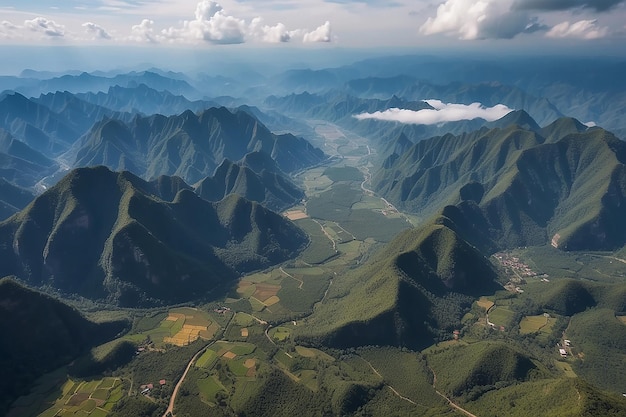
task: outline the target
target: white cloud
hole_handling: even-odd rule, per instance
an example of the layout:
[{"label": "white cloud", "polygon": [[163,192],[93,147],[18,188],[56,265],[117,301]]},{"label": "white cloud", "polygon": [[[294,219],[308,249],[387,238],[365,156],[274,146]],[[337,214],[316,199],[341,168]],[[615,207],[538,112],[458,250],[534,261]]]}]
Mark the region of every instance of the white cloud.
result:
[{"label": "white cloud", "polygon": [[593,20],[582,20],[577,22],[571,23],[567,21],[555,25],[551,30],[546,33],[546,37],[559,38],[597,39],[607,37],[609,31],[607,27],[600,27],[595,19]]},{"label": "white cloud", "polygon": [[454,35],[463,40],[471,40],[493,38],[512,38],[521,33],[529,33],[546,28],[537,23],[537,19],[530,16],[524,11],[512,9],[513,0],[448,0],[438,6],[435,18],[430,16],[420,28],[420,32],[425,35],[430,35],[442,33]]},{"label": "white cloud", "polygon": [[10,30],[14,30],[18,28],[17,26],[12,23],[8,21],[5,20],[0,23],[0,26],[4,29]]},{"label": "white cloud", "polygon": [[262,18],[258,17],[251,21],[248,34],[249,37],[263,42],[273,43],[288,42],[294,37],[299,35],[303,30],[288,31],[286,25],[279,23],[274,26],[262,25]]},{"label": "white cloud", "polygon": [[596,127],[598,125],[593,121],[588,121],[590,122],[582,123],[586,126],[590,128],[592,127]]},{"label": "white cloud", "polygon": [[314,30],[310,32],[304,34],[303,38],[303,42],[307,43],[312,42],[331,42],[331,26],[329,21],[326,21],[325,23]]},{"label": "white cloud", "polygon": [[24,20],[24,27],[34,32],[40,33],[50,37],[63,37],[65,34],[65,27],[62,25],[60,25],[53,21],[43,17],[37,17],[31,20]]},{"label": "white cloud", "polygon": [[194,20],[183,22],[182,27],[171,27],[160,32],[158,39],[170,42],[199,42],[203,41],[221,44],[232,44],[243,43],[247,41],[254,41],[274,43],[288,42],[297,37],[303,36],[303,40],[312,42],[321,41],[330,42],[330,26],[328,22],[312,32],[307,34],[303,29],[290,30],[282,23],[278,23],[273,26],[263,24],[263,20],[260,16],[252,19],[249,24],[243,19],[227,14],[220,4],[209,0],[203,0],[197,4]]},{"label": "white cloud", "polygon": [[430,99],[432,100],[423,100],[434,108],[415,111],[403,109],[393,108],[384,111],[380,111],[372,113],[364,113],[353,116],[359,120],[364,120],[371,119],[385,121],[391,121],[409,124],[418,124],[431,125],[440,123],[474,119],[479,118],[489,121],[498,120],[513,110],[502,104],[499,104],[488,108],[479,103],[473,103],[469,105],[450,103],[444,103],[439,100]]},{"label": "white cloud", "polygon": [[106,30],[100,26],[94,23],[90,22],[86,22],[82,24],[82,25],[87,33],[93,35],[93,39],[106,39],[108,40],[112,38],[110,34]]},{"label": "white cloud", "polygon": [[133,25],[131,29],[131,35],[129,39],[138,42],[142,42],[157,43],[158,41],[155,35],[153,27],[154,25],[154,21],[147,19],[143,19],[141,23],[137,25]]}]

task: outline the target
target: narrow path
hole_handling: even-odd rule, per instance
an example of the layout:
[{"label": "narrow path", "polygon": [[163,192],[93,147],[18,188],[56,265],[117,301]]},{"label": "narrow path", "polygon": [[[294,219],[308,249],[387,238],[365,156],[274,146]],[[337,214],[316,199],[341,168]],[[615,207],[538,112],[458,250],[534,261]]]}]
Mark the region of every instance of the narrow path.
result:
[{"label": "narrow path", "polygon": [[318,220],[314,219],[311,219],[315,222],[320,226],[323,232],[328,239],[332,242],[333,248],[334,251],[337,252],[336,243],[332,238],[329,233],[325,230],[324,226]]},{"label": "narrow path", "polygon": [[282,273],[288,277],[289,277],[295,280],[300,283],[299,284],[298,289],[302,289],[302,287],[304,283],[304,281],[290,274],[284,270],[282,266],[279,269],[281,273]]},{"label": "narrow path", "polygon": [[447,401],[450,406],[456,410],[468,416],[469,417],[477,417],[477,416],[461,407],[453,402],[449,397],[442,393],[438,390],[436,388],[437,377],[435,371],[428,365],[429,370],[433,373],[433,383],[432,385],[435,390],[436,393]]},{"label": "narrow path", "polygon": [[[395,389],[390,385],[386,384],[385,384],[394,394],[395,395],[401,399],[410,403],[416,406],[421,406],[421,404],[419,404],[410,399],[402,395]],[[367,363],[375,374],[384,380],[383,376],[381,375],[377,369],[375,369],[371,363],[365,359],[361,357],[361,359]]]},{"label": "narrow path", "polygon": [[335,225],[343,231],[351,236],[353,240],[357,240],[356,236],[355,236],[350,232],[343,227],[337,222],[333,222]]}]

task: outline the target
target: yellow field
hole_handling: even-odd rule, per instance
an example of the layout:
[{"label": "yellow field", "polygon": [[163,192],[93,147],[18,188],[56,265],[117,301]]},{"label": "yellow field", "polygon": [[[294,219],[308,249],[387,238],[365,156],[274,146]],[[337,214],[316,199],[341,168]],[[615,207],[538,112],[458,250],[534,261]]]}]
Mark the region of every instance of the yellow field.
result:
[{"label": "yellow field", "polygon": [[494,302],[484,297],[481,297],[476,303],[478,304],[477,305],[487,311],[488,310],[494,305]]},{"label": "yellow field", "polygon": [[251,368],[255,366],[256,364],[256,360],[254,359],[246,359],[243,365],[247,368]]},{"label": "yellow field", "polygon": [[243,337],[247,337],[249,336],[249,332],[248,328],[241,328],[241,336]]},{"label": "yellow field", "polygon": [[177,321],[180,319],[184,320],[185,318],[185,314],[178,313],[174,313],[170,312],[168,316],[165,320],[168,321]]},{"label": "yellow field", "polygon": [[278,303],[279,301],[280,303],[280,298],[277,296],[272,296],[266,300],[265,299],[264,304],[269,307]]},{"label": "yellow field", "polygon": [[223,358],[228,359],[234,359],[237,355],[234,353],[230,351],[228,351],[222,355]]},{"label": "yellow field", "polygon": [[178,327],[182,322],[182,326],[178,332],[172,336],[163,338],[163,342],[179,346],[185,346],[195,341],[199,338],[208,339],[212,338],[215,333],[219,328],[217,324],[208,319],[207,314],[203,311],[191,308],[178,308],[170,311],[165,321],[174,322],[178,323]]},{"label": "yellow field", "polygon": [[166,337],[163,339],[165,343],[173,344],[179,346],[184,346],[196,340],[200,337],[200,332],[204,332],[207,331],[207,326],[188,325],[186,323],[181,330],[176,334],[172,337]]},{"label": "yellow field", "polygon": [[290,211],[286,211],[284,214],[285,218],[286,217],[290,220],[297,220],[304,219],[309,217],[304,211],[300,210],[292,210]]},{"label": "yellow field", "polygon": [[617,319],[623,323],[624,324],[626,324],[626,316],[617,316]]}]

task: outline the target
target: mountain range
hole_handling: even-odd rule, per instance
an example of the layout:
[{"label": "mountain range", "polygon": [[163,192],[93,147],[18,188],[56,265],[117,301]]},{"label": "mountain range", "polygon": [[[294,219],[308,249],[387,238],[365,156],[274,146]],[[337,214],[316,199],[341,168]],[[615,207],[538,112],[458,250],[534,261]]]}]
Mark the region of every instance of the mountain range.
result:
[{"label": "mountain range", "polygon": [[[551,244],[569,250],[612,250],[626,245],[626,224],[621,219],[621,210],[626,194],[626,145],[610,133],[600,128],[588,128],[574,119],[562,118],[541,129],[512,125],[505,128],[484,129],[457,136],[450,134],[418,142],[400,154],[394,153],[388,156],[372,180],[374,189],[398,207],[427,217],[447,205],[461,204],[459,208],[467,223],[488,232],[493,246],[510,248],[517,246]],[[528,115],[521,117],[519,113],[517,117],[527,121]]]},{"label": "mountain range", "polygon": [[209,109],[197,114],[189,110],[175,116],[154,115],[149,117],[137,116],[129,124],[113,119],[105,119],[98,123],[75,144],[65,157],[73,162],[73,167],[105,165],[115,170],[127,169],[143,177],[151,179],[163,175],[177,175],[189,183],[194,183],[210,175],[225,158],[235,162],[251,151],[263,151],[270,155],[284,172],[290,173],[321,162],[325,157],[322,151],[314,147],[304,139],[289,134],[277,135],[272,133],[255,118],[245,111],[230,111],[223,107]]},{"label": "mountain range", "polygon": [[[56,185],[38,197],[23,210],[0,224],[0,256],[3,260],[0,275],[15,275],[34,286],[49,286],[64,292],[127,306],[150,305],[216,297],[228,290],[239,273],[266,267],[290,258],[304,248],[308,241],[306,234],[282,217],[237,195],[231,195],[217,203],[210,203],[184,187],[182,181],[159,181],[148,183],[128,172],[115,173],[104,167],[75,169]],[[172,186],[178,183],[182,189]]]}]

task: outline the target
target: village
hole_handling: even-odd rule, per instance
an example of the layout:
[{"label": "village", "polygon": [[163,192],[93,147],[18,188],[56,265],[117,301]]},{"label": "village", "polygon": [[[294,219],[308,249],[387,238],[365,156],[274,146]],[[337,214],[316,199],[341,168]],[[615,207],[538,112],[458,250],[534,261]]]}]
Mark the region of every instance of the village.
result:
[{"label": "village", "polygon": [[519,286],[527,283],[525,279],[529,278],[540,277],[542,282],[549,282],[548,275],[546,274],[541,274],[535,271],[527,264],[520,260],[520,258],[509,253],[505,252],[499,252],[492,255],[499,263],[499,265],[503,268],[509,279],[504,288],[511,292],[523,294],[524,290]]}]

